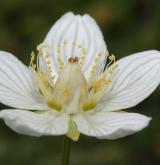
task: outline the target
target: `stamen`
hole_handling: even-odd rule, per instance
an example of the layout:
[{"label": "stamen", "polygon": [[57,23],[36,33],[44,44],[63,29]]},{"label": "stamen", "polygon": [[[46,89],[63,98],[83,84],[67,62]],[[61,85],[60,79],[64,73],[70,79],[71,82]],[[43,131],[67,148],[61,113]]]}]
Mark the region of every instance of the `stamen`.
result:
[{"label": "stamen", "polygon": [[[94,59],[94,63],[90,71],[91,75],[89,76],[94,76],[92,75],[98,72],[96,72],[99,67],[98,68],[99,61],[102,55],[100,51],[99,53],[96,53]],[[102,67],[101,65],[100,68]]]},{"label": "stamen", "polygon": [[114,65],[115,61],[115,55],[111,54],[109,57],[108,55],[108,59],[111,61],[107,64],[106,69],[113,63]]},{"label": "stamen", "polygon": [[98,74],[98,72],[96,72],[97,66],[96,64],[99,59],[97,59],[101,56],[100,55],[99,53],[98,56],[96,56],[94,60],[95,60],[95,65],[92,66],[91,71],[92,74],[97,73],[97,77],[92,80],[91,91],[96,94],[97,93],[102,92],[105,88],[106,86],[111,84],[113,82],[111,81],[113,73],[115,73],[115,69],[117,68],[117,64],[115,64],[115,57],[112,53],[110,56],[108,52],[106,55],[106,59],[107,58],[107,56],[110,61],[107,65],[106,67],[104,62],[104,68],[103,66],[100,67],[105,69],[104,70]]},{"label": "stamen", "polygon": [[[54,77],[55,75],[53,73],[51,62],[49,54],[50,50],[51,49],[49,44],[43,43],[41,44],[37,47],[38,53],[39,51],[38,56],[43,56],[44,59],[48,69],[48,74],[49,72],[50,77]],[[40,71],[39,62],[39,57],[37,57],[37,68],[38,72],[42,72]]]},{"label": "stamen", "polygon": [[35,58],[35,54],[33,50],[31,53],[31,56],[30,65],[28,65],[35,69],[36,67],[36,65],[34,63]]},{"label": "stamen", "polygon": [[115,63],[115,55],[111,54],[109,57],[110,62],[111,61],[114,61]]}]

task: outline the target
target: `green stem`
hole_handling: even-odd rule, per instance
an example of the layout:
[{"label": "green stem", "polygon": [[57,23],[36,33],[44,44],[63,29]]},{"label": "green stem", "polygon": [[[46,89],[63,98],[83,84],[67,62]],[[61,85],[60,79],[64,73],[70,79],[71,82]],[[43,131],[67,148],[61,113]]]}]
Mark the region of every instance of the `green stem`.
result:
[{"label": "green stem", "polygon": [[62,157],[62,161],[61,165],[69,165],[70,152],[70,148],[71,140],[66,136],[64,136],[63,146]]}]

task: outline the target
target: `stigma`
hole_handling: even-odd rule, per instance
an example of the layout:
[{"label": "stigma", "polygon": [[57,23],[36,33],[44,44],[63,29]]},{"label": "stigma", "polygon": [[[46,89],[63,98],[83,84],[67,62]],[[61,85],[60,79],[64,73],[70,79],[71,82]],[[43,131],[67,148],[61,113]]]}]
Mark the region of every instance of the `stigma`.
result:
[{"label": "stigma", "polygon": [[78,63],[79,59],[78,57],[70,57],[68,60],[69,63],[73,64],[74,63]]}]

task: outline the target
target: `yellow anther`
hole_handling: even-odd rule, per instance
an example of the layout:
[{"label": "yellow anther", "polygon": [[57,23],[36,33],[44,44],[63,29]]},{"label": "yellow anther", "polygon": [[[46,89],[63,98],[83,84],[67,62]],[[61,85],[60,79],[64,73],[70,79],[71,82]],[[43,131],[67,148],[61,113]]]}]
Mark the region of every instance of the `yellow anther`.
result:
[{"label": "yellow anther", "polygon": [[108,58],[110,59],[108,60],[115,61],[115,55],[111,54]]},{"label": "yellow anther", "polygon": [[30,66],[34,68],[35,70],[36,67],[34,63],[35,58],[35,54],[32,50],[31,55]]}]

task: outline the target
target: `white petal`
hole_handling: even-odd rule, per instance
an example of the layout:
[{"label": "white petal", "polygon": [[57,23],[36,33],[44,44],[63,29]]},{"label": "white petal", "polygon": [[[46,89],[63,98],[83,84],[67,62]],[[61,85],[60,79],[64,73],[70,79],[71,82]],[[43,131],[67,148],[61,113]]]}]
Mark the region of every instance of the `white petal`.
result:
[{"label": "white petal", "polygon": [[39,113],[23,110],[12,109],[10,110],[4,110],[0,111],[0,118],[4,120],[7,126],[8,126],[13,130],[18,133],[32,136],[36,136],[38,137],[44,135],[59,135],[66,134],[68,129],[68,122],[69,120],[67,115],[60,113],[52,111],[38,111]]},{"label": "white petal", "polygon": [[[60,61],[66,63],[71,56],[74,57],[76,56],[79,57],[79,63],[83,62],[83,64],[82,69],[87,79],[89,77],[93,65],[97,65],[103,61],[105,57],[106,53],[106,45],[103,38],[102,34],[98,26],[94,20],[88,15],[74,15],[74,14],[70,12],[61,17],[53,26],[47,35],[44,41],[44,43],[50,45],[51,49],[50,54],[50,59],[54,72],[56,69],[57,73],[59,73],[61,65],[60,66]],[[98,62],[96,63],[94,59],[98,57]],[[101,56],[97,55],[101,52]],[[83,61],[83,56],[85,57]],[[59,50],[59,54],[58,52],[57,50]],[[86,49],[86,54],[85,52]]]},{"label": "white petal", "polygon": [[23,64],[14,56],[9,53],[1,51],[0,52],[0,102],[9,106],[17,108],[25,109],[40,110],[44,110],[48,107],[44,104],[44,100],[36,93],[35,86],[31,78],[31,76],[28,68]]},{"label": "white petal", "polygon": [[84,134],[89,136],[93,136],[102,139],[114,139],[123,137],[134,133],[141,130],[146,127],[151,119],[151,118],[145,116],[140,114],[135,113],[117,112],[99,112],[97,113],[91,112],[89,113],[84,113],[80,115],[80,114],[74,117],[74,120],[76,123],[79,131]]},{"label": "white petal", "polygon": [[154,51],[147,51],[139,53],[134,54],[130,56],[121,59],[121,60],[117,61],[118,66],[118,70],[112,81],[111,87],[109,90],[103,98],[100,106],[105,107],[105,110],[109,111],[113,111],[127,108],[132,107],[136,105],[142,101],[152,93],[160,83],[160,51],[156,51],[152,50]]}]

